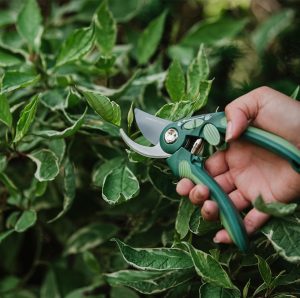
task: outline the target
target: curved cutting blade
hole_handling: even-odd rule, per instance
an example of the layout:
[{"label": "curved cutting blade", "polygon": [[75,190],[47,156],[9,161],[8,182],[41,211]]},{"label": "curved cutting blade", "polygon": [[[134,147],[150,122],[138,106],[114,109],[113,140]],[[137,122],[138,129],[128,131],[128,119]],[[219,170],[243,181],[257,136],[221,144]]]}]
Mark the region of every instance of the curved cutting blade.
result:
[{"label": "curved cutting blade", "polygon": [[137,124],[137,125],[145,138],[147,139],[154,145],[158,144],[159,142],[160,135],[162,131],[167,125],[171,123],[171,121],[165,120],[142,111],[142,110],[136,108],[134,111],[135,113],[135,117]]},{"label": "curved cutting blade", "polygon": [[149,147],[141,145],[131,140],[126,134],[123,129],[120,129],[120,134],[124,141],[131,149],[140,154],[147,157],[154,158],[165,158],[170,157],[170,154],[168,154],[162,150],[159,143],[156,145],[152,147]]}]

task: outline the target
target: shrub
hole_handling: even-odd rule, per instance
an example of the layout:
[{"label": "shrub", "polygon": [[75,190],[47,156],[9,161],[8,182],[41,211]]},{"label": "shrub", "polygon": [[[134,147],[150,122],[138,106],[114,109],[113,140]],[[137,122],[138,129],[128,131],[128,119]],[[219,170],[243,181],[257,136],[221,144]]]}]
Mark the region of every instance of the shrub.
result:
[{"label": "shrub", "polygon": [[245,1],[235,1],[230,8],[226,1],[215,1],[213,5],[202,1],[114,0],[46,1],[26,0],[22,2],[14,0],[0,2],[0,71],[2,76],[0,102],[0,196],[1,224],[0,245],[1,259],[0,272],[1,276],[0,289],[1,297],[137,297],[159,293],[164,297],[295,297],[300,294],[299,279],[300,240],[299,214],[294,205],[283,215],[284,210],[275,205],[276,215],[251,240],[251,252],[242,255],[235,246],[217,245],[212,242],[212,236],[221,225],[204,221],[195,207],[185,198],[181,198],[175,193],[174,178],[163,161],[148,159],[128,150],[118,135],[121,126],[137,141],[145,144],[133,121],[133,108],[138,107],[150,113],[173,120],[199,113],[221,109],[232,99],[260,85],[268,85],[297,98],[299,71],[299,12],[292,2],[263,20],[257,20]]}]

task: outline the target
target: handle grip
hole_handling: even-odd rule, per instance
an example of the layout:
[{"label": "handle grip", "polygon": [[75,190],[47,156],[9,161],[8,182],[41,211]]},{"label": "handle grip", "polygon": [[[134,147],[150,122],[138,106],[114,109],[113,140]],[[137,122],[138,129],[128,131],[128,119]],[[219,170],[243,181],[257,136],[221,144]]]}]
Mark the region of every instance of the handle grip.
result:
[{"label": "handle grip", "polygon": [[204,184],[210,189],[211,197],[217,204],[219,208],[221,221],[225,229],[226,229],[234,243],[238,246],[241,251],[247,251],[249,245],[246,231],[240,215],[227,195],[216,182],[205,170],[199,157],[193,156],[190,152],[183,148],[181,148],[167,159],[167,163],[175,175],[182,178],[184,177],[190,179],[196,184]]},{"label": "handle grip", "polygon": [[[296,171],[300,174],[300,150],[286,140],[276,135],[258,128],[251,126],[249,126],[241,136],[240,138],[247,140],[260,146],[278,155],[287,160]],[[224,112],[220,112],[212,123],[214,124],[221,133],[225,134],[227,125],[226,117]]]}]

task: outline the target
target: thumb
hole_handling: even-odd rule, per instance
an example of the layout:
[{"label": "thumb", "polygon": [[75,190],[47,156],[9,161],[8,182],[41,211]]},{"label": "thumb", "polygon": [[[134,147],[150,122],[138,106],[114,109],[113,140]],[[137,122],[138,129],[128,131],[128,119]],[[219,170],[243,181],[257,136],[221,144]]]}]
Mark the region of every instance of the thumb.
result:
[{"label": "thumb", "polygon": [[256,93],[256,90],[254,90],[238,98],[226,106],[225,111],[227,122],[226,137],[226,141],[237,139],[244,131],[248,127],[249,123],[255,119],[259,111],[259,104]]}]

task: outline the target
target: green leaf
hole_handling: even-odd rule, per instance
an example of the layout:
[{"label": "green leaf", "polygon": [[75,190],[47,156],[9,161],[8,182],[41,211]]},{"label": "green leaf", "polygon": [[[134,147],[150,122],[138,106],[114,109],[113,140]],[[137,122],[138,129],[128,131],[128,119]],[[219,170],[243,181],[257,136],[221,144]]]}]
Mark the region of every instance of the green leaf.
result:
[{"label": "green leaf", "polygon": [[40,298],[59,298],[61,297],[58,286],[57,279],[57,278],[54,271],[50,268],[48,271],[41,287],[40,294]]},{"label": "green leaf", "polygon": [[95,92],[87,91],[83,91],[83,93],[88,103],[99,116],[105,120],[109,122],[118,126],[120,126],[121,118],[121,110],[119,105],[113,101],[112,101],[107,97],[101,94]]},{"label": "green leaf", "polygon": [[175,224],[175,228],[177,232],[180,236],[180,239],[183,239],[187,234],[189,230],[189,225],[190,219],[196,207],[186,198],[182,196],[179,206]]},{"label": "green leaf", "polygon": [[276,252],[289,262],[294,262],[296,263],[300,261],[300,249],[299,245],[300,233],[300,217],[293,215],[289,216],[280,218],[272,218],[262,229],[262,233],[266,236],[273,246]]},{"label": "green leaf", "polygon": [[190,219],[189,226],[190,231],[195,234],[199,236],[201,236],[211,232],[216,231],[222,228],[222,226],[217,222],[208,221],[204,220],[199,211],[199,209],[195,209],[195,210]]},{"label": "green leaf", "polygon": [[102,192],[102,196],[105,201],[112,205],[121,203],[129,200],[137,195],[139,191],[139,182],[135,176],[127,166],[121,166],[121,167],[114,169],[104,178]]},{"label": "green leaf", "polygon": [[5,95],[6,94],[0,94],[0,121],[2,122],[10,128],[12,125],[12,113],[11,115],[9,104],[7,99]]},{"label": "green leaf", "polygon": [[11,179],[4,173],[1,173],[0,171],[0,180],[5,186],[11,195],[16,195],[20,192],[19,191],[17,187]]},{"label": "green leaf", "polygon": [[103,54],[107,55],[111,53],[116,41],[117,30],[116,23],[111,12],[110,11],[107,4],[107,0],[104,0],[100,5],[96,13],[95,18],[95,35],[96,41],[99,47]]},{"label": "green leaf", "polygon": [[288,204],[277,202],[266,203],[260,195],[253,203],[253,206],[258,210],[265,213],[269,214],[273,216],[280,217],[286,216],[290,214],[294,213],[297,208],[297,204],[296,203],[292,203]]},{"label": "green leaf", "polygon": [[71,161],[67,158],[66,159],[64,163],[64,195],[63,208],[61,212],[54,218],[47,222],[49,223],[53,222],[57,220],[63,216],[71,207],[75,198],[76,190],[76,181],[75,170],[74,166]]},{"label": "green leaf", "polygon": [[93,274],[99,274],[101,272],[99,264],[95,256],[90,251],[86,251],[84,252],[83,253],[83,259],[85,263],[89,269]]},{"label": "green leaf", "polygon": [[25,3],[18,16],[17,23],[17,27],[18,31],[23,38],[28,42],[32,49],[38,50],[40,46],[43,29],[42,24],[42,16],[38,4],[36,0],[26,0]]},{"label": "green leaf", "polygon": [[185,46],[198,47],[201,43],[210,45],[215,44],[221,44],[225,41],[234,37],[243,30],[248,21],[247,19],[241,19],[239,20],[235,18],[224,17],[214,22],[208,21],[202,21],[196,24],[189,30],[180,43],[181,46]]},{"label": "green leaf", "polygon": [[147,28],[143,31],[138,40],[136,52],[138,64],[146,64],[149,60],[156,50],[158,46],[162,36],[167,12],[163,12],[160,16],[151,21]]},{"label": "green leaf", "polygon": [[7,163],[8,161],[6,156],[4,155],[0,155],[0,173],[4,171],[7,165]]},{"label": "green leaf", "polygon": [[180,64],[177,60],[174,60],[170,66],[168,70],[167,76],[165,82],[166,88],[170,97],[173,101],[179,101],[183,99],[185,95],[185,87],[186,89],[185,78],[184,73]]},{"label": "green leaf", "polygon": [[199,98],[200,89],[200,85],[201,81],[203,81],[207,79],[209,72],[209,67],[207,58],[204,49],[203,45],[200,46],[197,56],[190,64],[188,68],[187,75],[187,93],[186,97],[189,99],[194,100]]},{"label": "green leaf", "polygon": [[300,85],[298,85],[293,92],[290,97],[296,100],[297,100],[298,94],[299,94],[300,86]]},{"label": "green leaf", "polygon": [[26,210],[24,211],[23,211],[20,217],[16,223],[15,227],[15,231],[21,233],[25,231],[31,227],[36,223],[37,219],[37,215],[35,210]]},{"label": "green leaf", "polygon": [[64,109],[66,104],[64,99],[65,95],[60,89],[53,89],[49,90],[48,90],[41,95],[41,103],[52,111],[62,110]]},{"label": "green leaf", "polygon": [[138,0],[127,0],[125,5],[121,2],[118,0],[109,0],[109,6],[114,16],[118,22],[126,22],[130,20],[138,13],[140,9],[143,5],[143,3]]},{"label": "green leaf", "polygon": [[6,67],[13,66],[19,64],[23,62],[23,60],[21,56],[13,53],[7,49],[1,48],[0,49],[0,67]]},{"label": "green leaf", "polygon": [[167,270],[178,270],[187,269],[193,267],[193,263],[188,253],[182,250],[175,248],[134,248],[128,245],[117,239],[114,239],[118,245],[120,251],[122,255],[126,262],[136,268],[144,270],[164,271]]},{"label": "green leaf", "polygon": [[84,121],[84,118],[86,114],[87,110],[85,110],[85,111],[78,120],[75,121],[73,125],[67,128],[62,131],[49,130],[37,131],[33,134],[41,137],[52,139],[57,138],[65,138],[69,137],[73,135],[79,130],[82,125]]},{"label": "green leaf", "polygon": [[262,54],[271,43],[278,34],[287,28],[291,25],[293,21],[294,15],[293,11],[289,10],[281,10],[280,12],[271,16],[259,26],[256,29],[252,34],[252,41],[258,53]]},{"label": "green leaf", "polygon": [[105,242],[114,236],[118,232],[118,227],[114,225],[106,223],[93,223],[78,230],[72,235],[70,237],[67,242],[65,249],[65,254],[74,254],[83,252],[96,247]]},{"label": "green leaf", "polygon": [[222,267],[217,260],[215,260],[212,256],[208,254],[203,251],[195,249],[193,246],[185,242],[185,246],[189,249],[197,274],[202,277],[203,280],[209,283],[211,283],[217,286],[224,288],[236,289],[225,270]]},{"label": "green leaf", "polygon": [[262,278],[267,285],[270,285],[272,281],[272,273],[270,268],[268,264],[264,259],[257,255],[256,256],[256,257],[258,261],[258,266],[260,274]]},{"label": "green leaf", "polygon": [[121,166],[124,161],[124,158],[119,156],[120,157],[113,158],[108,160],[101,164],[96,166],[93,171],[92,176],[92,178],[93,184],[99,187],[101,187],[103,186],[103,182],[106,176],[113,170]]},{"label": "green leaf", "polygon": [[55,154],[51,151],[47,149],[40,149],[40,150],[32,152],[33,153],[26,155],[36,164],[37,168],[35,173],[35,177],[39,182],[54,180],[56,176],[57,176],[59,172],[59,168],[58,159]]},{"label": "green leaf", "polygon": [[214,297],[223,298],[240,298],[240,292],[236,289],[227,289],[213,285],[213,284],[206,283],[201,286],[199,290],[199,297],[204,298],[210,298]]},{"label": "green leaf", "polygon": [[0,244],[8,237],[14,232],[14,229],[11,229],[0,233]]},{"label": "green leaf", "polygon": [[16,132],[14,139],[14,142],[18,142],[25,136],[34,120],[40,95],[38,94],[33,97],[29,103],[25,106],[21,112],[19,119],[17,123]]},{"label": "green leaf", "polygon": [[5,72],[2,82],[2,85],[1,92],[4,93],[13,91],[17,89],[24,88],[28,86],[33,85],[40,80],[40,75],[37,75],[31,72],[15,71],[11,70]]},{"label": "green leaf", "polygon": [[129,131],[131,127],[134,119],[133,104],[134,103],[132,103],[128,112],[127,117],[127,123],[128,129]]},{"label": "green leaf", "polygon": [[188,269],[184,270],[176,270],[168,272],[135,271],[133,270],[124,270],[116,272],[109,274],[105,274],[106,279],[111,286],[127,286],[132,288],[141,293],[146,294],[153,294],[162,292],[166,290],[177,286],[186,282],[191,279],[194,275],[192,271]]},{"label": "green leaf", "polygon": [[90,26],[92,27],[78,29],[73,32],[66,40],[63,44],[60,50],[56,63],[56,67],[61,66],[67,63],[73,62],[80,59],[85,55],[92,49],[94,41],[94,26]]}]

